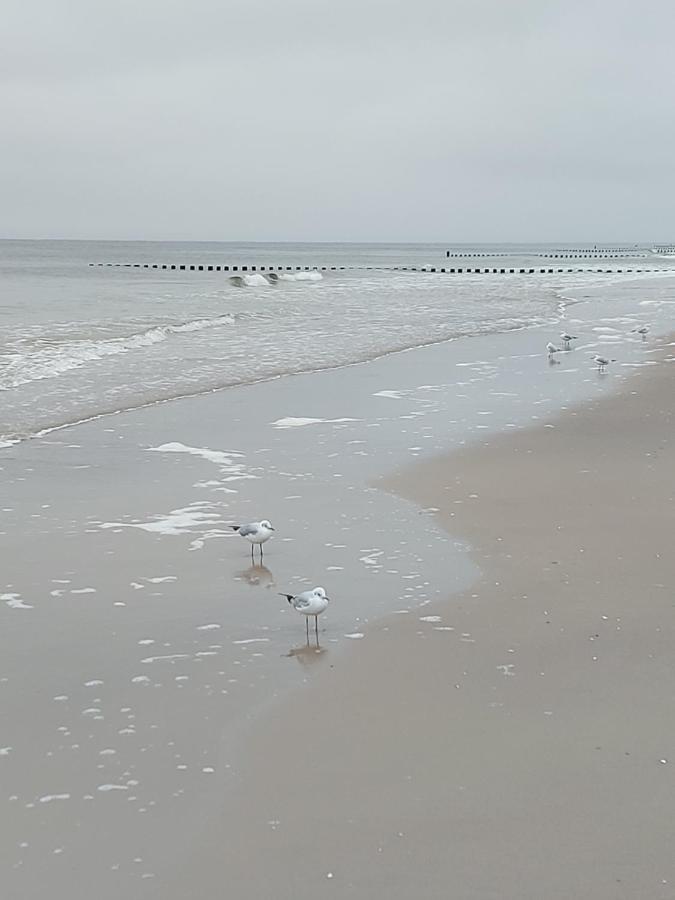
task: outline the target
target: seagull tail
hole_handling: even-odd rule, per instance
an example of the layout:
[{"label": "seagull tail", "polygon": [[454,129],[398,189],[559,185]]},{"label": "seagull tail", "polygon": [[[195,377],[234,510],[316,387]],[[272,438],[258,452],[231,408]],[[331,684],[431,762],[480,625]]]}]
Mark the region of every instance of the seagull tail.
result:
[{"label": "seagull tail", "polygon": [[231,525],[229,526],[233,531],[237,532],[241,526],[239,525]]},{"label": "seagull tail", "polygon": [[293,595],[285,593],[279,593],[280,596],[282,596],[286,597],[287,600],[290,604],[293,599]]}]

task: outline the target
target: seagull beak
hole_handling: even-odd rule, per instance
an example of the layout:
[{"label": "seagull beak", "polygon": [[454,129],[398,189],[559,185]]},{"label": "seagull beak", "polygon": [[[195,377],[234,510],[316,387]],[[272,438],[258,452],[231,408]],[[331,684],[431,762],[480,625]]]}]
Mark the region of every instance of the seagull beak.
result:
[{"label": "seagull beak", "polygon": [[275,531],[276,529],[272,526],[270,524],[269,529],[270,530]]}]

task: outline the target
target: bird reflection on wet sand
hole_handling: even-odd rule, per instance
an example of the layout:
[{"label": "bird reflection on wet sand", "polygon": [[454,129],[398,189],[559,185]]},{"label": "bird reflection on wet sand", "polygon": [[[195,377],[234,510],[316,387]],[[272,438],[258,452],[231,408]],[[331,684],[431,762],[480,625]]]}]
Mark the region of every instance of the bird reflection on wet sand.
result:
[{"label": "bird reflection on wet sand", "polygon": [[235,580],[244,581],[252,586],[271,588],[275,583],[273,574],[265,565],[259,564],[253,564],[246,569],[235,573]]},{"label": "bird reflection on wet sand", "polygon": [[326,653],[326,649],[314,643],[308,643],[299,647],[291,648],[285,656],[288,658],[296,658],[300,664],[306,667],[316,664],[320,659],[322,655]]}]

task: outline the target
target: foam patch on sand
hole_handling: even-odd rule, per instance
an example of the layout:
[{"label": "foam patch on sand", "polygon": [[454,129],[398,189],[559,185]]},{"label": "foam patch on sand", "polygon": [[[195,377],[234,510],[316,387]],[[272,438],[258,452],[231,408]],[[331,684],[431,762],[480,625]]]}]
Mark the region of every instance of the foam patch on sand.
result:
[{"label": "foam patch on sand", "polygon": [[245,465],[237,460],[242,459],[244,455],[237,451],[229,451],[213,450],[206,448],[197,448],[177,442],[169,442],[156,447],[148,448],[148,452],[181,453],[200,457],[219,466],[226,475],[225,481],[257,478],[258,477],[246,471]]},{"label": "foam patch on sand", "polygon": [[286,429],[298,427],[302,427],[307,425],[329,423],[327,424],[356,422],[360,420],[352,418],[345,418],[327,419],[308,417],[284,417],[271,423],[272,427],[282,429]]},{"label": "foam patch on sand", "polygon": [[398,391],[394,390],[383,390],[372,394],[376,397],[381,397],[391,399],[402,399],[407,392]]},{"label": "foam patch on sand", "polygon": [[170,654],[155,656],[148,657],[141,659],[140,663],[147,664],[151,664],[155,662],[162,661],[172,661],[178,659],[184,659],[189,657],[189,654],[179,653],[177,654]]},{"label": "foam patch on sand", "polygon": [[223,535],[228,532],[213,529],[214,524],[223,524],[219,513],[212,510],[212,504],[203,501],[194,503],[187,507],[173,510],[164,515],[160,515],[147,522],[108,522],[98,525],[103,529],[134,528],[157,534],[174,536],[188,533],[192,533],[196,530],[203,530],[204,526],[208,526],[207,533],[210,537],[217,535]]},{"label": "foam patch on sand", "polygon": [[21,609],[32,609],[33,606],[25,603],[21,598],[20,594],[14,593],[2,593],[0,596],[0,600],[4,601],[10,608]]}]

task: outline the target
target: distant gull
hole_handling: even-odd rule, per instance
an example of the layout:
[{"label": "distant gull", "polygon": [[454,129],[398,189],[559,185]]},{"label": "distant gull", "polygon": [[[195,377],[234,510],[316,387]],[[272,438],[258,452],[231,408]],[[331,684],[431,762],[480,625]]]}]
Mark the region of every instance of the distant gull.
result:
[{"label": "distant gull", "polygon": [[295,609],[306,617],[307,640],[309,643],[309,616],[315,616],[315,631],[318,644],[318,616],[324,612],[328,606],[329,600],[323,587],[315,587],[314,589],[306,591],[296,595],[281,593]]},{"label": "distant gull", "polygon": [[597,364],[599,371],[604,371],[607,365],[611,362],[616,362],[616,359],[610,359],[600,356],[596,354],[592,357]]},{"label": "distant gull", "polygon": [[549,341],[546,346],[549,356],[550,356],[556,353],[561,352],[561,348],[557,347],[553,343]]},{"label": "distant gull", "polygon": [[570,348],[570,341],[579,339],[578,337],[567,333],[568,332],[564,332],[559,335],[562,340],[564,345],[564,349],[569,350]]},{"label": "distant gull", "polygon": [[632,333],[640,334],[645,341],[647,335],[649,331],[649,325],[641,325],[643,326],[638,326],[632,329]]},{"label": "distant gull", "polygon": [[232,530],[236,532],[242,537],[251,542],[251,556],[253,561],[254,555],[254,545],[260,545],[260,559],[263,560],[263,553],[262,544],[266,542],[272,535],[275,530],[268,520],[260,520],[262,521],[239,525],[231,525]]}]

